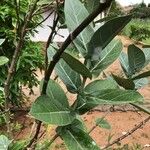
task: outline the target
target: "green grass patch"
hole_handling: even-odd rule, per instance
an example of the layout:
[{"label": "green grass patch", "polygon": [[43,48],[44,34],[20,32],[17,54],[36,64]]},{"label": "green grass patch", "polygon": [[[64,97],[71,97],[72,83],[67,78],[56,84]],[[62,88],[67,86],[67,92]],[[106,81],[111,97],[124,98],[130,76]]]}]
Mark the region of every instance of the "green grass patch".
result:
[{"label": "green grass patch", "polygon": [[134,19],[123,29],[122,34],[123,35],[127,36],[135,40],[140,41],[146,44],[150,44],[150,19],[145,20],[141,19]]}]

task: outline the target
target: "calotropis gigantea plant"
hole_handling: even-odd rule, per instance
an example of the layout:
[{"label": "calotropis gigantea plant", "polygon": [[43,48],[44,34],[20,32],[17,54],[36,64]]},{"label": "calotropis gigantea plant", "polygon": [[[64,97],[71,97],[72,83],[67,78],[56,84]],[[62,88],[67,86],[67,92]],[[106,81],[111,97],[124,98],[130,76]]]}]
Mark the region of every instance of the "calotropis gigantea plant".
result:
[{"label": "calotropis gigantea plant", "polygon": [[[93,76],[98,75],[118,58],[122,50],[122,42],[113,38],[126,26],[126,24],[131,20],[131,16],[124,16],[115,18],[106,22],[99,27],[94,27],[92,23],[87,26],[82,23],[84,22],[91,23],[88,20],[98,9],[103,8],[104,3],[100,3],[98,8],[93,7],[94,11],[90,16],[89,12],[83,4],[78,0],[65,0],[64,12],[65,14],[65,22],[70,32],[69,36],[60,48],[54,43],[49,46],[47,54],[49,61],[49,66],[47,69],[48,76],[44,78],[43,84],[41,84],[41,89],[46,89],[46,92],[42,92],[41,96],[36,99],[31,108],[30,114],[38,120],[42,121],[43,123],[57,125],[57,136],[60,136],[64,141],[66,145],[69,150],[99,150],[99,147],[90,136],[87,132],[84,123],[80,117],[95,107],[104,104],[121,104],[136,103],[140,102],[144,99],[137,91],[133,90],[128,90],[120,89],[118,85],[114,81],[109,78],[102,80],[98,79],[94,79]],[[49,78],[53,70],[53,69],[58,76],[66,86],[67,90],[71,93],[77,95],[76,99],[73,105],[69,105],[69,101],[65,93],[60,85],[55,81]],[[84,61],[84,63],[81,62],[71,54],[67,51],[68,44],[70,40],[72,41]],[[86,27],[80,34],[76,34],[83,26]],[[86,85],[87,78],[91,79],[91,83]],[[93,0],[93,5],[90,6],[95,6]],[[48,82],[48,85],[44,84]]]},{"label": "calotropis gigantea plant", "polygon": [[129,45],[127,50],[127,54],[124,52],[121,53],[119,58],[122,69],[124,73],[125,77],[119,77],[115,75],[112,75],[114,79],[118,84],[120,86],[126,89],[135,90],[137,90],[143,87],[149,83],[148,79],[146,78],[150,76],[150,71],[144,71],[144,69],[150,62],[150,48],[142,48],[142,49],[138,47],[133,44],[132,44],[130,45]]}]

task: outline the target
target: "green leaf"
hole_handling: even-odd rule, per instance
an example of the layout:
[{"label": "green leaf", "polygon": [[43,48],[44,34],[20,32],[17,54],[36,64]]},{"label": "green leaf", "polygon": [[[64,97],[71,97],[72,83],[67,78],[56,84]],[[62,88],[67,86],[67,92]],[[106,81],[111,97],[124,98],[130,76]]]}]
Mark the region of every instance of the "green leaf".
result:
[{"label": "green leaf", "polygon": [[134,80],[141,79],[142,78],[149,77],[150,75],[150,71],[148,71],[143,73],[142,73],[132,78]]},{"label": "green leaf", "polygon": [[143,87],[149,83],[149,82],[147,78],[142,78],[140,79],[134,80],[135,85],[135,89],[139,89]]},{"label": "green leaf", "polygon": [[70,67],[71,68],[78,73],[85,77],[87,77],[91,79],[92,78],[92,74],[91,73],[86,67],[86,66],[72,56],[67,53],[63,53],[63,56],[62,56],[65,61]]},{"label": "green leaf", "polygon": [[99,118],[97,119],[96,120],[96,125],[100,127],[101,128],[107,129],[111,129],[111,126],[108,122],[108,121],[103,118]]},{"label": "green leaf", "polygon": [[0,56],[0,66],[4,65],[4,64],[8,63],[9,59],[8,58],[4,56]]},{"label": "green leaf", "polygon": [[47,93],[47,94],[50,99],[54,99],[58,101],[60,104],[61,102],[61,105],[67,108],[69,108],[69,104],[66,96],[63,90],[59,84],[53,80],[49,80],[46,93]]},{"label": "green leaf", "polygon": [[[84,89],[84,95],[80,95],[79,94],[77,98],[78,102],[76,108],[78,109],[83,106],[85,105],[86,101],[86,97],[85,95],[94,95],[99,93],[103,90],[110,89],[114,89],[118,88],[116,84],[114,84],[114,81],[109,79],[105,79],[107,80],[96,80],[88,84]],[[84,110],[81,112],[84,113]],[[86,113],[86,110],[85,111]]]},{"label": "green leaf", "polygon": [[119,56],[121,52],[122,48],[122,44],[119,40],[115,40],[113,41],[109,44],[108,45],[103,51],[101,51],[100,55],[99,53],[100,58],[99,59],[101,60],[97,61],[97,62],[91,69],[92,72],[96,72],[98,71],[99,73],[105,69],[116,60]]},{"label": "green leaf", "polygon": [[[90,110],[99,105],[106,104],[110,104],[114,105],[119,104],[127,104],[132,103],[139,102],[143,100],[143,98],[138,92],[131,90],[112,89],[108,89],[104,90],[101,90],[101,91],[90,94],[85,95],[81,97],[80,98],[84,99],[84,103],[77,108],[80,114],[82,114]],[[82,101],[83,103],[83,100]]]},{"label": "green leaf", "polygon": [[121,78],[113,74],[112,75],[113,79],[118,83],[118,85],[122,86],[123,88],[127,89],[131,90],[129,89],[133,90],[135,87],[135,86],[134,82],[130,79]]},{"label": "green leaf", "polygon": [[131,73],[129,67],[128,57],[126,53],[122,52],[121,53],[119,58],[121,65],[121,66],[124,72],[127,77],[131,76]]},{"label": "green leaf", "polygon": [[134,74],[143,68],[145,63],[145,56],[142,50],[137,47],[136,46],[132,44],[133,45],[129,45],[128,50],[128,57],[129,67],[131,71],[132,75]]},{"label": "green leaf", "polygon": [[97,54],[99,54],[111,41],[126,25],[131,19],[131,16],[125,16],[121,17],[118,17],[111,20],[107,22],[96,31],[92,37],[89,43],[88,44],[88,56],[90,59],[91,57],[93,61],[94,60],[97,58]]},{"label": "green leaf", "polygon": [[106,80],[96,80],[88,84],[84,89],[84,93],[87,94],[99,93],[101,90],[110,89],[116,89],[117,87],[112,80],[108,79],[104,79]]},{"label": "green leaf", "polygon": [[59,134],[60,136],[64,141],[68,149],[69,150],[100,150],[100,149],[95,142],[89,135],[88,133],[84,132],[84,131],[77,128],[73,128],[67,129],[64,128],[64,130],[63,128]]},{"label": "green leaf", "polygon": [[[56,73],[66,86],[69,92],[73,93],[77,93],[79,88],[81,85],[81,79],[79,74],[70,68],[70,66],[62,59],[56,64],[55,69],[55,71]],[[48,59],[51,60],[52,60],[52,58],[56,51],[51,45],[48,50]]]},{"label": "green leaf", "polygon": [[[75,118],[75,113],[71,112],[72,111],[68,109],[70,108],[65,108],[62,104],[57,101],[59,100],[51,99],[47,96],[43,96],[45,95],[38,97],[37,99],[33,104],[30,111],[30,114],[36,118],[38,120],[42,121],[46,123],[51,124],[62,126],[64,126],[72,123]],[[60,96],[59,101],[63,100],[62,99]]]},{"label": "green leaf", "polygon": [[2,45],[5,40],[6,39],[0,39],[0,45]]},{"label": "green leaf", "polygon": [[0,150],[8,150],[9,145],[11,144],[12,140],[10,140],[4,135],[0,135]]},{"label": "green leaf", "polygon": [[91,14],[98,6],[100,1],[98,0],[86,0],[86,2],[85,6],[89,13]]},{"label": "green leaf", "polygon": [[[65,7],[64,12],[65,10],[65,16],[67,27],[68,27],[70,32],[72,32],[79,24],[83,22],[83,21],[89,14],[84,5],[78,0],[65,0]],[[89,25],[90,26],[86,27],[74,41],[75,46],[76,46],[80,53],[84,56],[87,54],[87,44],[90,40],[91,36],[95,33],[94,32],[91,26]]]},{"label": "green leaf", "polygon": [[73,93],[77,93],[79,88],[80,88],[81,84],[81,80],[80,75],[73,70],[62,60],[60,60],[60,62],[56,65],[55,69],[56,73],[66,86],[69,92]]}]

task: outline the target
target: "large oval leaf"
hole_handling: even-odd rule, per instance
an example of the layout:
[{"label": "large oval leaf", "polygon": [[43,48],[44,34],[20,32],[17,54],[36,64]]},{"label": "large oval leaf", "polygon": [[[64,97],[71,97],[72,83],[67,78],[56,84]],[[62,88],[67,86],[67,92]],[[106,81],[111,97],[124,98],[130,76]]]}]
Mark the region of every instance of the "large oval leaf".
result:
[{"label": "large oval leaf", "polygon": [[[70,67],[62,58],[56,65],[55,67],[55,71],[56,73],[66,86],[69,92],[70,91],[71,93],[75,93],[79,91],[78,90],[81,85],[81,79],[79,74],[72,69]],[[51,60],[52,60],[53,56],[56,52],[56,51],[51,45],[48,50],[48,59]]]},{"label": "large oval leaf", "polygon": [[73,93],[77,93],[79,88],[81,87],[81,80],[80,75],[73,70],[62,60],[60,60],[60,62],[56,65],[55,69],[56,73],[66,86],[69,92]]},{"label": "large oval leaf", "polygon": [[93,60],[97,59],[97,54],[99,54],[102,50],[102,49],[106,47],[115,36],[120,32],[131,19],[131,16],[126,16],[122,17],[118,17],[107,22],[96,31],[88,44],[88,57],[89,57]]},{"label": "large oval leaf", "polygon": [[123,47],[121,42],[119,40],[115,40],[113,41],[109,44],[108,45],[99,55],[100,59],[99,57],[99,61],[97,61],[97,62],[91,69],[92,72],[99,72],[99,73],[105,69],[116,60],[119,56],[121,52]]},{"label": "large oval leaf", "polygon": [[84,132],[84,131],[74,127],[75,128],[66,129],[62,129],[60,133],[59,131],[59,134],[64,141],[68,149],[69,150],[100,150],[100,149],[95,142],[89,135],[88,133]]},{"label": "large oval leaf", "polygon": [[8,63],[9,59],[8,58],[4,56],[0,56],[0,66],[5,64]]},{"label": "large oval leaf", "polygon": [[99,93],[88,94],[83,97],[79,97],[84,99],[84,103],[82,103],[78,109],[79,113],[82,114],[83,114],[90,110],[99,105],[106,104],[114,104],[112,105],[119,104],[127,104],[132,103],[139,102],[143,100],[143,98],[138,92],[131,90],[112,89],[107,89],[105,90],[99,91]]},{"label": "large oval leaf", "polygon": [[72,69],[80,74],[85,77],[87,77],[91,79],[92,77],[92,75],[90,71],[88,71],[90,70],[86,68],[86,66],[72,56],[67,53],[63,53],[63,56],[62,56],[65,61]]},{"label": "large oval leaf", "polygon": [[[60,103],[56,100],[55,99],[51,99],[47,96],[40,96],[40,97],[36,99],[36,100],[33,104],[30,111],[30,114],[36,118],[36,119],[44,122],[45,123],[57,125],[62,126],[68,125],[68,124],[72,123],[75,118],[75,114],[68,109],[70,108],[66,108]],[[60,101],[62,100],[60,97]]]},{"label": "large oval leaf", "polygon": [[58,101],[58,102],[62,104],[62,106],[63,106],[67,108],[69,108],[69,104],[66,96],[63,90],[59,84],[53,80],[49,80],[47,88],[46,93],[50,99],[54,99]]},{"label": "large oval leaf", "polygon": [[133,45],[129,45],[128,50],[128,57],[129,67],[131,71],[132,75],[134,74],[143,68],[145,64],[145,56],[142,50],[134,45],[132,44]]},{"label": "large oval leaf", "polygon": [[115,85],[113,81],[109,79],[104,79],[106,80],[96,80],[90,83],[84,88],[84,92],[87,94],[97,93],[102,90],[109,89],[116,89],[117,88],[116,83]]},{"label": "large oval leaf", "polygon": [[[89,14],[85,7],[80,1],[81,0],[65,0],[65,16],[67,27],[69,28],[70,32],[74,30],[82,21],[83,23],[83,21]],[[91,36],[95,33],[94,32],[91,26],[89,24],[89,26],[85,28],[83,32],[82,31],[78,37],[77,35],[77,37],[74,41],[75,45],[81,54],[84,56],[87,54],[87,44],[90,40]]]},{"label": "large oval leaf", "polygon": [[118,88],[114,81],[109,79],[105,79],[107,80],[96,80],[88,84],[84,89],[84,95],[78,95],[77,100],[78,98],[78,102],[76,108],[78,108],[78,109],[83,106],[85,105],[86,101],[86,96],[85,95],[87,95],[95,95],[99,93],[103,90],[110,89],[114,89]]}]

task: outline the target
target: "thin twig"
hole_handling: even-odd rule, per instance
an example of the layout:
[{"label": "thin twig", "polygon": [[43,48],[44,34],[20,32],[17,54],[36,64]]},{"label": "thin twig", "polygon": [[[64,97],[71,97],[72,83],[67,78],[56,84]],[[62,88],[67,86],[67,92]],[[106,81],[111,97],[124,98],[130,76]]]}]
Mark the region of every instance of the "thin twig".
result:
[{"label": "thin twig", "polygon": [[[54,18],[54,20],[52,30],[48,39],[47,44],[46,42],[45,53],[45,65],[46,63],[45,70],[45,77],[46,75],[47,70],[48,62],[47,50],[49,46],[53,39],[53,36],[55,32],[55,29],[58,23],[59,18],[58,14],[56,18]],[[38,138],[38,134],[39,135],[42,123],[41,121],[37,121],[37,125],[36,129],[35,134],[30,141],[28,145],[27,145],[25,149],[31,147],[34,142],[35,144]],[[41,95],[46,94],[46,91],[42,90]]]},{"label": "thin twig", "polygon": [[103,150],[108,148],[113,145],[118,143],[124,139],[129,136],[142,127],[149,121],[150,121],[150,116],[148,117],[143,121],[141,122],[137,125],[131,130],[124,135],[116,139],[111,143],[110,143],[103,148],[101,149]]},{"label": "thin twig", "polygon": [[15,50],[11,63],[10,67],[9,68],[7,78],[4,85],[5,101],[5,111],[7,112],[6,115],[7,131],[8,135],[11,136],[10,118],[9,104],[10,86],[12,78],[13,80],[14,74],[14,73],[16,69],[17,62],[21,52],[21,50],[23,46],[24,42],[24,38],[26,34],[27,31],[26,31],[28,24],[32,18],[32,15],[36,7],[36,5],[39,0],[35,0],[31,8],[30,8],[29,12],[25,18],[25,21],[23,26],[21,30],[21,34],[20,34],[18,43]]},{"label": "thin twig", "polygon": [[20,1],[17,2],[17,0],[14,0],[15,8],[17,19],[16,30],[17,28],[17,33],[19,36],[20,26],[20,20],[19,16],[20,8]]},{"label": "thin twig", "polygon": [[[42,25],[43,21],[44,22],[53,14],[54,10],[53,10],[48,14],[49,15],[45,18],[35,26],[33,28],[35,28],[41,25]],[[31,30],[31,28],[29,29],[27,30]]]},{"label": "thin twig", "polygon": [[[59,20],[59,16],[55,13],[53,24],[51,31],[51,34],[49,35],[48,40],[46,44],[45,51],[45,70],[46,70],[47,70],[48,66],[48,59],[47,52],[49,45],[50,47],[50,42],[51,44],[55,33],[55,30],[57,26]],[[46,71],[45,72],[45,76],[46,75]]]}]

